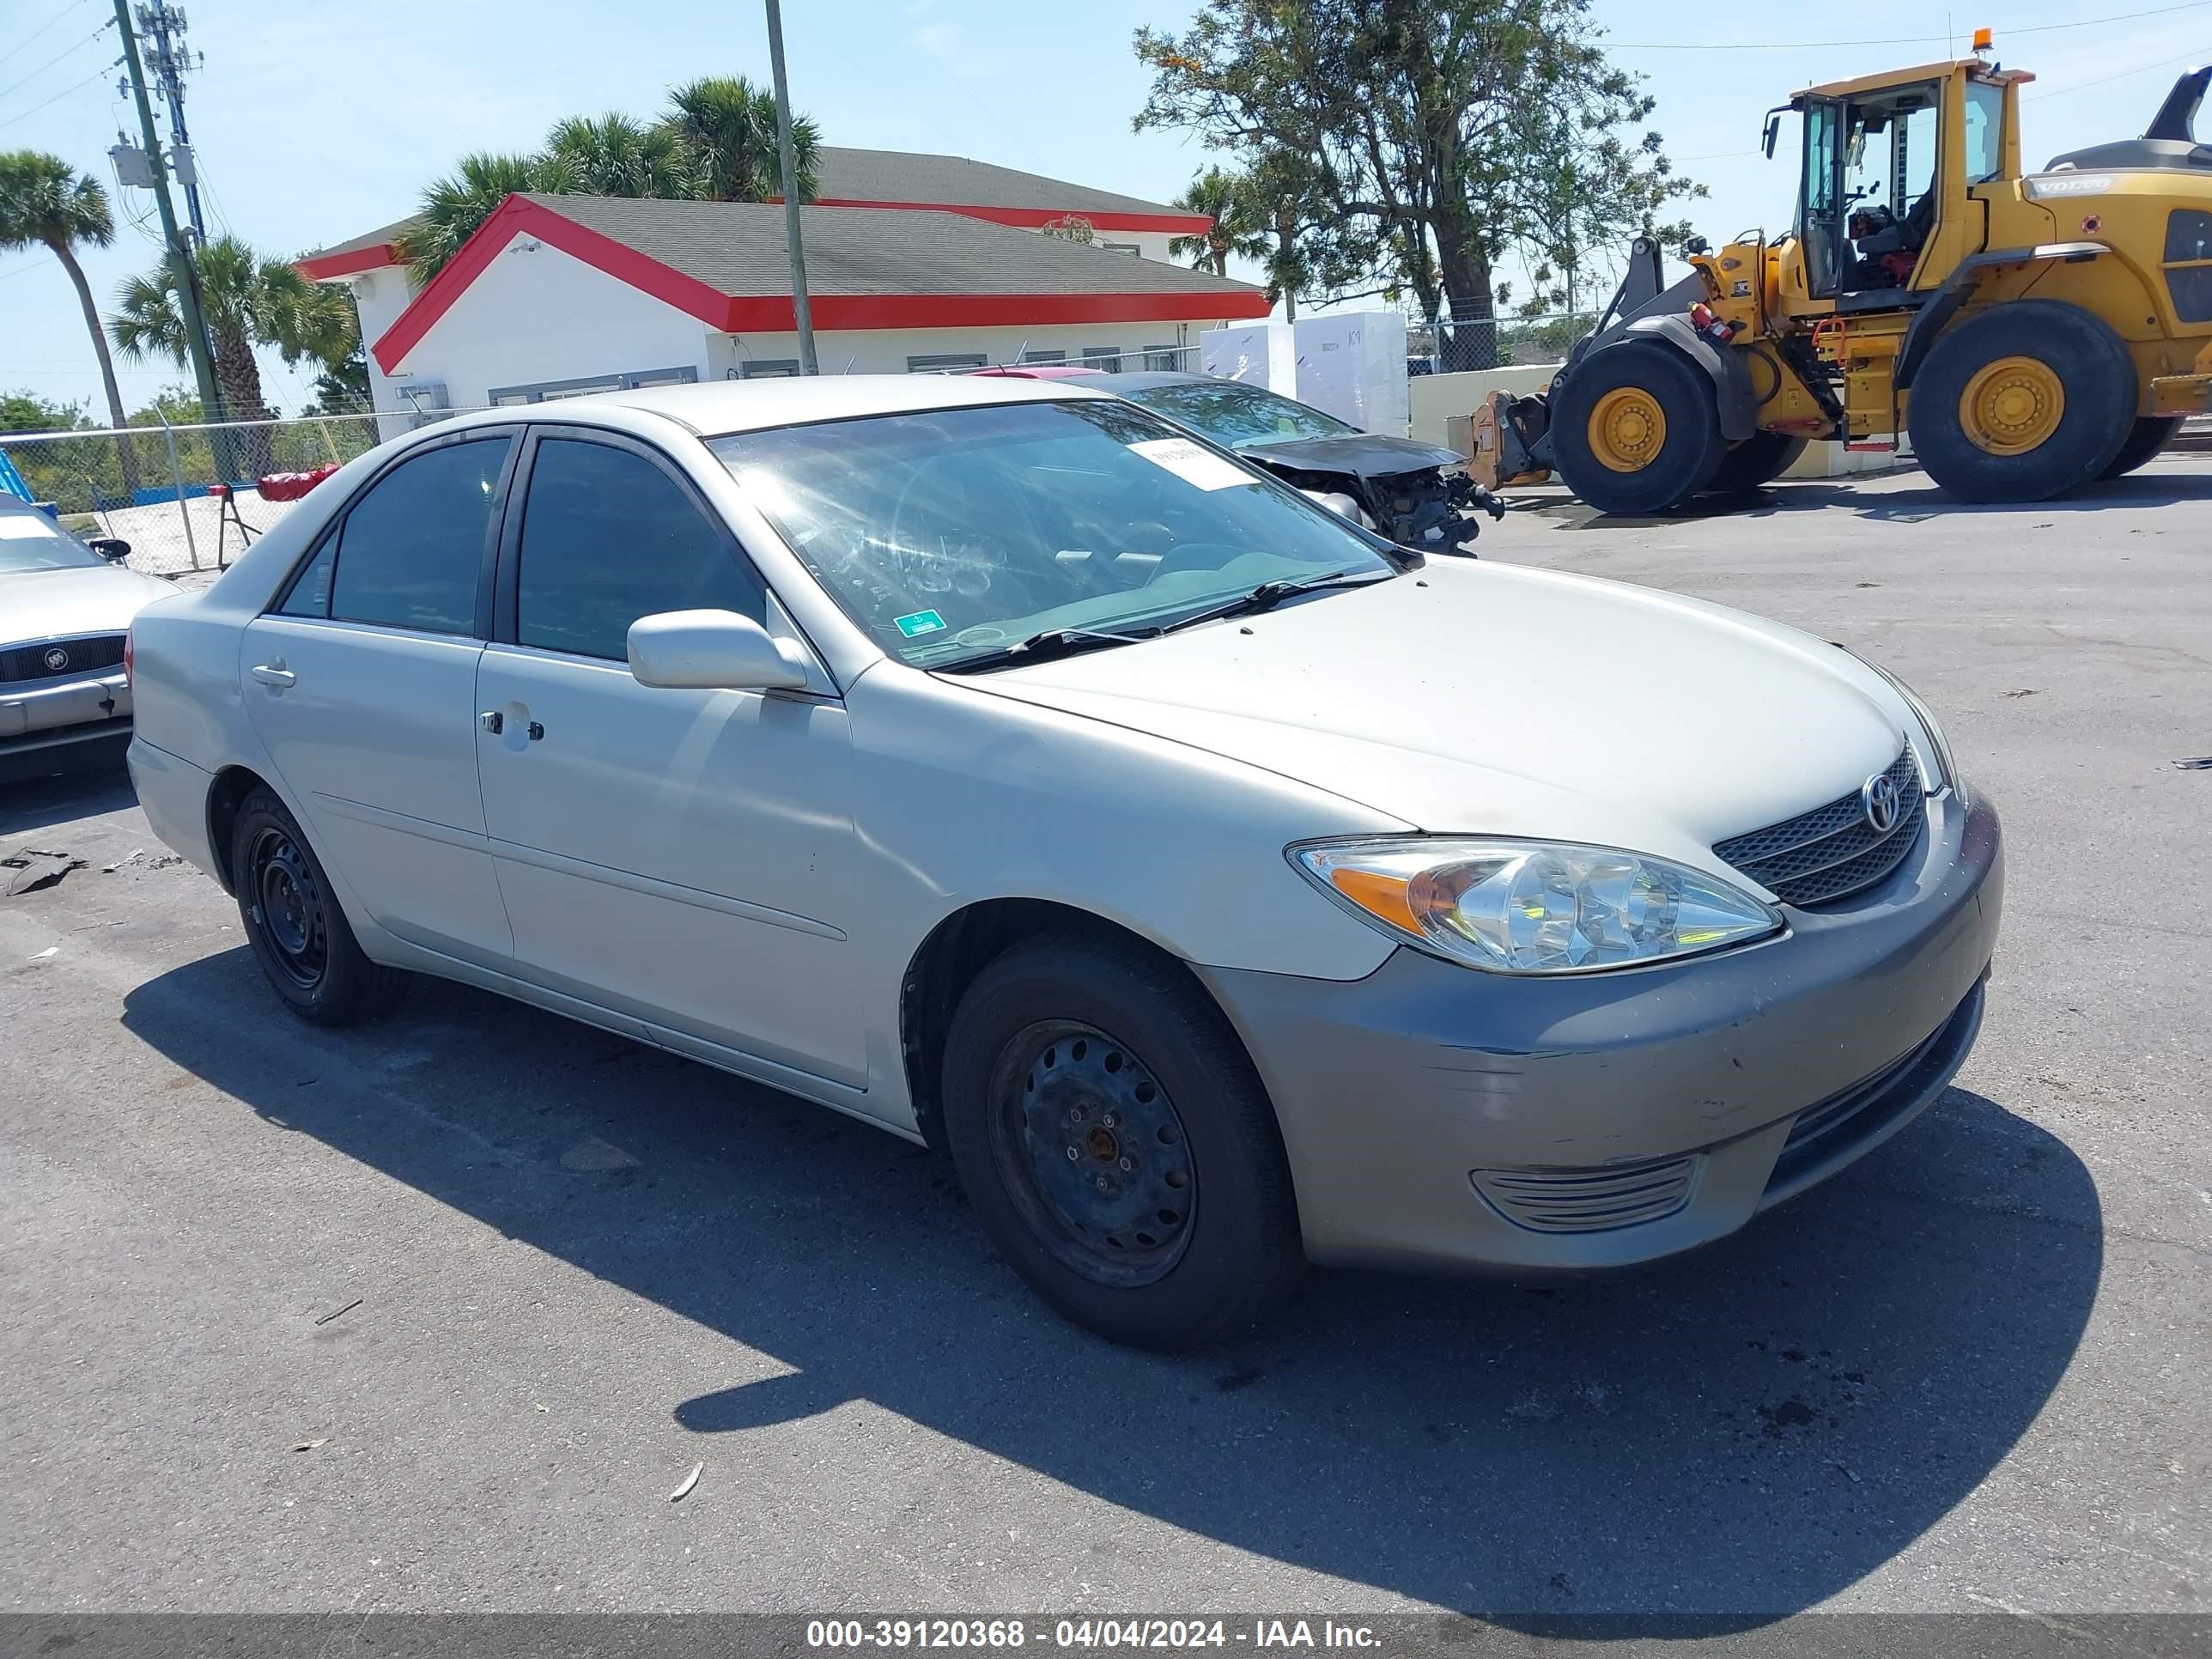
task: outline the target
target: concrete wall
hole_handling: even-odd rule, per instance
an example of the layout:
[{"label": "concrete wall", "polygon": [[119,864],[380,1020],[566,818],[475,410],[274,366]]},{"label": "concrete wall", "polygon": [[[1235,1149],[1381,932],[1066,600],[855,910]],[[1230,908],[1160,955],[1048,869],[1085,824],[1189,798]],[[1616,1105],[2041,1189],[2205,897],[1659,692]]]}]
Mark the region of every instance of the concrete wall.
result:
[{"label": "concrete wall", "polygon": [[1547,384],[1559,366],[1553,364],[1411,377],[1409,386],[1410,436],[1416,441],[1439,445],[1446,444],[1446,420],[1449,416],[1468,416],[1494,392],[1504,391],[1517,397],[1534,392]]}]

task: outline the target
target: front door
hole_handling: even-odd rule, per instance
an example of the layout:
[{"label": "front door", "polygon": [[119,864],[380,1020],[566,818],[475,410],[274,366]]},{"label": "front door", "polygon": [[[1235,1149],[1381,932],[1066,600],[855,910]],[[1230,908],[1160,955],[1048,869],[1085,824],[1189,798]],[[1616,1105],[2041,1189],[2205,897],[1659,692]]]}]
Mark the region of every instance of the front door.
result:
[{"label": "front door", "polygon": [[247,626],[238,670],[247,714],[323,860],[379,926],[411,944],[488,965],[505,967],[512,943],[488,852],[477,771],[475,682],[483,647],[478,618],[488,614],[489,561],[504,477],[518,441],[515,431],[476,429],[410,453],[371,483],[334,522],[276,608]]},{"label": "front door", "polygon": [[852,1087],[866,1085],[866,1065],[845,923],[853,839],[849,799],[851,755],[844,708],[829,696],[644,687],[627,670],[627,629],[638,617],[679,609],[728,609],[765,622],[769,601],[759,576],[720,520],[662,455],[611,434],[549,427],[532,430],[501,550],[498,624],[478,669],[477,702],[501,726],[477,735],[486,825],[522,971],[545,986],[626,1012],[665,1030]]}]

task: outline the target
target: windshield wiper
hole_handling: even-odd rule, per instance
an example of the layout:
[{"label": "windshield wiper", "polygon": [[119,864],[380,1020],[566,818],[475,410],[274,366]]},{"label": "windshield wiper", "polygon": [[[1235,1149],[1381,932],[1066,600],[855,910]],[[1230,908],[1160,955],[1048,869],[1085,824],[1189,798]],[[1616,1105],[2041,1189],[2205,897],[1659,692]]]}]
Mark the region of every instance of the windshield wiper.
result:
[{"label": "windshield wiper", "polygon": [[967,672],[1073,654],[1114,645],[1139,642],[1157,637],[1165,630],[1153,626],[1133,632],[1113,632],[1071,628],[1044,629],[1023,640],[934,666],[942,672]]},{"label": "windshield wiper", "polygon": [[1177,631],[1222,618],[1266,611],[1296,595],[1327,587],[1344,586],[1362,586],[1374,581],[1389,580],[1397,573],[1354,570],[1334,572],[1296,580],[1276,580],[1262,583],[1243,594],[1174,621],[1158,630],[1163,633]]}]

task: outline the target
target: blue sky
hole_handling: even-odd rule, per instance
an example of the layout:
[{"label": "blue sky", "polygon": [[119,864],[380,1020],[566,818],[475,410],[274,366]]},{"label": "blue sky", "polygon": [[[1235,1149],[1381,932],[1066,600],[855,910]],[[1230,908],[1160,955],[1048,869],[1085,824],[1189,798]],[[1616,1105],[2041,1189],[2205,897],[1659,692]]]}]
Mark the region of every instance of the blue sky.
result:
[{"label": "blue sky", "polygon": [[[702,71],[768,76],[764,29],[757,0],[387,0],[309,8],[271,0],[186,0],[193,46],[207,57],[187,100],[213,222],[282,255],[356,234],[409,211],[422,185],[471,149],[529,149],[560,116],[616,108],[650,113],[667,86]],[[1745,227],[1784,223],[1794,198],[1794,163],[1756,153],[1762,111],[1808,82],[1939,58],[1984,23],[1996,28],[2000,58],[2039,72],[2026,113],[2028,161],[2139,131],[2176,73],[2212,57],[2212,0],[2045,0],[1959,10],[1879,0],[1849,9],[1786,5],[1713,17],[1613,0],[1592,5],[1625,63],[1647,76],[1670,154],[1711,193],[1684,210],[1716,241]],[[834,143],[956,153],[1161,200],[1172,197],[1209,158],[1195,140],[1129,130],[1147,83],[1127,44],[1136,26],[1182,27],[1192,6],[1164,0],[785,0],[787,46],[794,97]],[[109,0],[0,0],[0,147],[48,149],[112,185],[105,153],[131,115],[102,66],[118,55],[112,30],[92,37]],[[74,295],[56,261],[40,252],[0,255],[0,387],[99,403],[98,381]],[[103,307],[121,279],[158,258],[151,194],[120,191],[118,245],[85,261]],[[120,365],[127,404],[185,377],[168,365]],[[294,409],[307,398],[304,382],[272,365],[270,399]],[[1838,40],[1854,43],[1817,49],[1747,50],[1754,43]],[[2086,27],[2047,28],[2125,11],[2150,14]]]}]

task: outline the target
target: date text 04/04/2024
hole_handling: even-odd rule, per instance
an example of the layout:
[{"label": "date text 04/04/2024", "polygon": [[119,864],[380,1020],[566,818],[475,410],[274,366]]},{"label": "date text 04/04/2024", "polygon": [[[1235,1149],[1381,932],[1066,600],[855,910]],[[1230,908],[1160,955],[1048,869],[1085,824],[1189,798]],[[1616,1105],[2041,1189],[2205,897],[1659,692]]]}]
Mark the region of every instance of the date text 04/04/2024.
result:
[{"label": "date text 04/04/2024", "polygon": [[1257,1619],[1234,1624],[1220,1619],[1085,1618],[1060,1620],[922,1618],[886,1620],[840,1619],[808,1620],[805,1637],[810,1648],[859,1650],[954,1649],[1005,1650],[1036,1644],[1068,1650],[1224,1648],[1237,1645],[1261,1650],[1329,1648],[1365,1650],[1380,1645],[1380,1637],[1368,1626],[1300,1619]]}]

